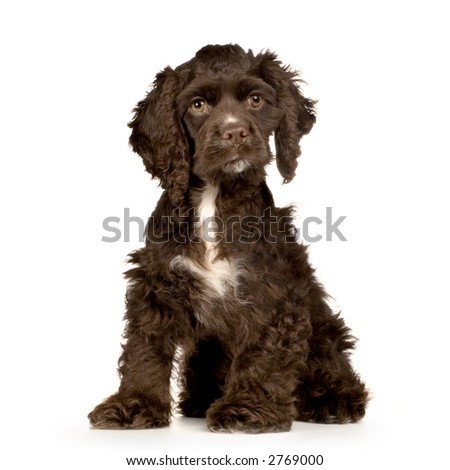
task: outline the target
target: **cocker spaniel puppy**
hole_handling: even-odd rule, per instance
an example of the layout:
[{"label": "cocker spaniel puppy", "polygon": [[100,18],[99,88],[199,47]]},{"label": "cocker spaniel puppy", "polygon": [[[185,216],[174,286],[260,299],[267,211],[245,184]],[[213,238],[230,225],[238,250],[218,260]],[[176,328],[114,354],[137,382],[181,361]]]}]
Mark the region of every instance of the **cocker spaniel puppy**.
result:
[{"label": "cocker spaniel puppy", "polygon": [[277,208],[266,182],[265,168],[273,158],[268,139],[274,133],[277,166],[286,183],[293,179],[300,151],[299,140],[310,131],[315,121],[314,102],[302,96],[295,73],[280,63],[275,54],[266,52],[255,55],[236,45],[205,46],[189,61],[174,69],[168,67],[157,75],[153,88],[135,109],[130,145],[143,159],[147,171],[159,180],[164,191],[147,226],[145,247],[130,254],[130,262],[135,266],[125,274],[128,280],[123,351],[119,361],[120,389],[89,413],[90,424],[98,428],[155,428],[169,425],[172,409],[170,381],[176,357],[179,362],[180,393],[178,406],[182,414],[189,417],[205,417],[211,431],[274,432],[289,431],[293,420],[330,423],[356,422],[364,416],[368,395],[365,386],[350,364],[349,352],[354,346],[355,340],[339,315],[333,313],[326,301],[327,296],[308,261],[307,249],[296,241],[291,208]]}]

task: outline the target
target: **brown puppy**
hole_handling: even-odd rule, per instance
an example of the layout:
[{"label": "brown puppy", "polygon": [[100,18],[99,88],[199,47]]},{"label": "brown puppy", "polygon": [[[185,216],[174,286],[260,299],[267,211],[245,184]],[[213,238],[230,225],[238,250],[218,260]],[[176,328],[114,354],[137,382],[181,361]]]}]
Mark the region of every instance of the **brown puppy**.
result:
[{"label": "brown puppy", "polygon": [[314,102],[304,97],[296,84],[296,74],[281,64],[273,53],[254,54],[234,45],[204,47],[192,60],[174,69],[167,68],[157,76],[152,91],[136,106],[130,142],[152,176],[160,179],[164,192],[148,224],[146,246],[130,255],[130,262],[136,266],[126,273],[128,279],[125,342],[119,364],[121,384],[118,392],[96,407],[89,416],[92,425],[101,428],[149,428],[169,425],[172,403],[169,388],[176,350],[182,351],[180,370],[181,391],[179,408],[185,416],[206,417],[208,426],[213,431],[273,432],[289,430],[293,420],[340,423],[357,421],[364,416],[368,395],[364,385],[350,365],[349,352],[354,346],[354,339],[340,317],[332,312],[326,301],[327,296],[310,266],[305,247],[296,241],[291,208],[277,208],[265,180],[265,168],[272,158],[268,138],[274,133],[278,168],[286,183],[293,179],[300,151],[299,139],[309,132],[315,121]]}]

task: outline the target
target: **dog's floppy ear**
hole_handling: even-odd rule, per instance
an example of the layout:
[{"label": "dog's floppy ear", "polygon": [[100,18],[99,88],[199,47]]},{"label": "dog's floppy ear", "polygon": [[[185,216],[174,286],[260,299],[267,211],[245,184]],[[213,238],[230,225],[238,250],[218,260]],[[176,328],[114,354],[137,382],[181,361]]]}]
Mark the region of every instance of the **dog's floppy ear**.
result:
[{"label": "dog's floppy ear", "polygon": [[277,91],[278,106],[284,114],[275,133],[276,159],[278,169],[286,184],[294,178],[297,165],[297,159],[301,153],[299,140],[310,131],[316,120],[314,111],[315,101],[304,97],[297,84],[298,80],[296,72],[291,71],[288,67],[282,66],[276,55],[270,52],[260,53],[256,58],[259,62],[259,72],[262,78],[270,84]]},{"label": "dog's floppy ear", "polygon": [[138,103],[134,110],[134,119],[128,124],[132,131],[129,141],[131,148],[142,157],[147,171],[155,178],[159,179],[162,187],[168,191],[171,200],[176,206],[180,203],[188,187],[190,162],[189,153],[189,146],[177,113],[175,99],[182,86],[180,76],[172,68],[168,67],[156,76],[152,89],[143,100]]}]

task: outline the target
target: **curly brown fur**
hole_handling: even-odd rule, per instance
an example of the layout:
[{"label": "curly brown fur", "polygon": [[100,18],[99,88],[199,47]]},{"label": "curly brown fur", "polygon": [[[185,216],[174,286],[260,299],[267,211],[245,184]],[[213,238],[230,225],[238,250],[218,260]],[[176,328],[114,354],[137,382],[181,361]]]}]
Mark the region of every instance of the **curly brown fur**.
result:
[{"label": "curly brown fur", "polygon": [[168,67],[157,76],[152,91],[136,106],[130,142],[152,176],[158,178],[165,190],[148,224],[146,246],[130,255],[130,262],[135,266],[126,273],[128,280],[125,341],[119,363],[121,382],[118,392],[96,407],[88,416],[92,425],[101,428],[149,428],[169,425],[171,413],[170,381],[177,348],[181,351],[179,410],[186,416],[205,417],[211,431],[276,432],[289,430],[293,420],[345,423],[359,421],[364,415],[368,395],[363,383],[351,367],[348,355],[355,341],[342,319],[330,310],[325,293],[309,263],[306,248],[295,242],[291,208],[277,208],[265,180],[265,166],[273,159],[268,138],[274,133],[277,166],[286,183],[293,179],[300,151],[299,141],[315,123],[314,102],[301,94],[296,73],[283,66],[271,51],[255,55],[233,45],[204,47],[190,61],[174,69]]}]

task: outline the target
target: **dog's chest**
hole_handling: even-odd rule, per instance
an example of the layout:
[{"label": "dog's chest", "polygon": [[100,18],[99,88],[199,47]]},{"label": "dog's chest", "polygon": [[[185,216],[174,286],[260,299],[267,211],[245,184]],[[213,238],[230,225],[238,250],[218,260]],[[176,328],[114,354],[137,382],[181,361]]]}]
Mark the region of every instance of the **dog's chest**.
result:
[{"label": "dog's chest", "polygon": [[217,211],[216,202],[219,190],[217,186],[213,185],[207,185],[201,193],[197,207],[197,216],[196,229],[199,236],[199,242],[203,244],[204,250],[204,254],[201,259],[196,260],[187,256],[177,256],[171,263],[173,267],[178,266],[186,269],[192,273],[196,277],[201,280],[205,290],[204,294],[207,297],[223,297],[229,289],[236,286],[237,276],[236,261],[218,257],[217,220]]}]

